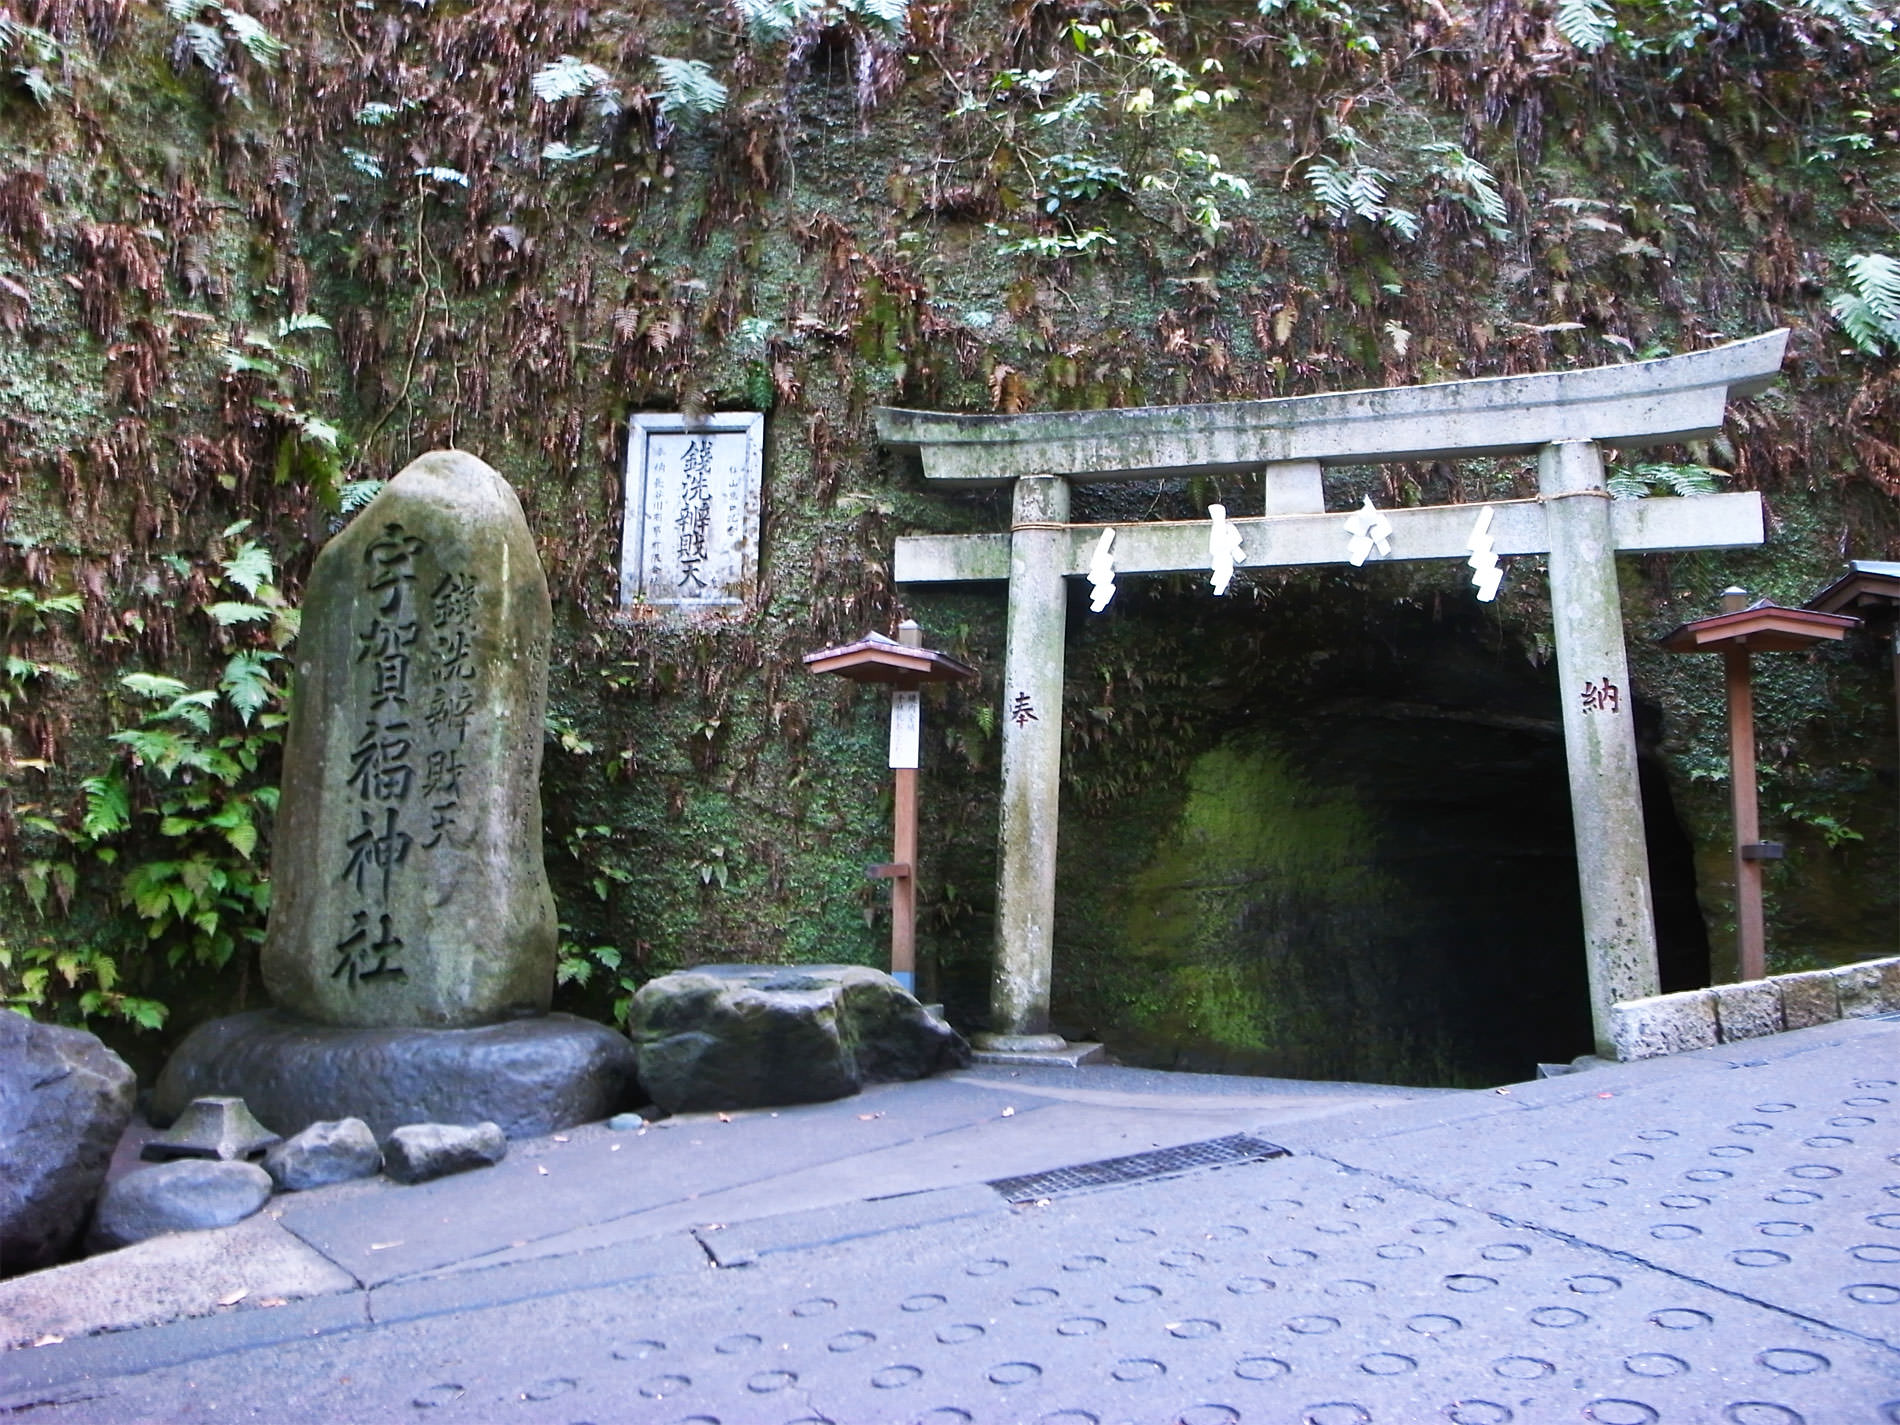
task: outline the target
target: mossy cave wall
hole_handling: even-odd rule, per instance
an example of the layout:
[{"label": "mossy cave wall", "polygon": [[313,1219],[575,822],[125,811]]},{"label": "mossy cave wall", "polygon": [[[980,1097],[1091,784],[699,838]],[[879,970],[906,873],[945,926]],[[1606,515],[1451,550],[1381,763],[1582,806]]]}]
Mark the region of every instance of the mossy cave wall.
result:
[{"label": "mossy cave wall", "polygon": [[[139,866],[267,867],[269,854],[164,807],[190,769],[162,777],[123,739],[160,705],[118,680],[139,671],[212,687],[237,652],[268,653],[274,624],[216,616],[247,543],[266,553],[284,603],[365,483],[443,444],[476,451],[519,489],[556,592],[557,645],[545,778],[549,860],[568,946],[564,1004],[603,1016],[644,976],[705,959],[881,961],[889,927],[863,865],[888,857],[883,698],[803,674],[800,654],[910,616],[984,677],[927,698],[921,928],[925,985],[968,1027],[984,1015],[993,889],[1003,591],[896,588],[889,570],[898,533],[1002,529],[1005,496],[939,493],[874,443],[874,405],[1005,411],[1248,398],[1609,363],[1791,326],[1785,379],[1704,448],[1652,453],[1764,493],[1772,532],[1763,550],[1626,560],[1622,571],[1669,987],[1724,973],[1732,939],[1720,660],[1663,655],[1650,637],[1708,611],[1728,583],[1798,604],[1853,558],[1900,558],[1894,364],[1856,350],[1828,311],[1849,254],[1893,250],[1900,74],[1879,36],[1802,4],[1621,8],[1622,36],[1593,55],[1573,46],[1543,2],[1130,6],[1070,0],[813,6],[772,34],[727,3],[208,5],[189,12],[120,0],[12,0],[0,17],[0,579],[8,601],[0,990],[38,1014],[87,1019],[148,1065],[193,1020],[254,998],[254,899],[206,928],[141,907],[126,877]],[[1244,573],[1222,601],[1192,577],[1127,579],[1107,614],[1070,607],[1057,1025],[1149,1064],[1436,1082],[1495,1082],[1589,1047],[1555,682],[1540,562],[1514,559],[1497,605],[1475,605],[1457,567]],[[1757,660],[1765,832],[1790,846],[1768,881],[1775,970],[1890,953],[1900,924],[1893,675],[1875,639]],[[762,574],[742,612],[697,624],[615,604],[626,418],[634,410],[768,412]],[[1529,494],[1524,461],[1329,472],[1331,508]],[[1077,491],[1078,520],[1259,512],[1259,489],[1231,478]],[[1401,222],[1328,208],[1309,174],[1325,164],[1378,168]],[[728,88],[719,112],[695,116],[655,61],[697,59]],[[131,826],[100,835],[85,783],[118,769]],[[247,747],[238,790],[271,778],[269,738]],[[162,1029],[135,1028],[133,1001],[170,1005]],[[1483,165],[1491,205],[1445,146]],[[223,704],[212,737],[246,730]]]}]

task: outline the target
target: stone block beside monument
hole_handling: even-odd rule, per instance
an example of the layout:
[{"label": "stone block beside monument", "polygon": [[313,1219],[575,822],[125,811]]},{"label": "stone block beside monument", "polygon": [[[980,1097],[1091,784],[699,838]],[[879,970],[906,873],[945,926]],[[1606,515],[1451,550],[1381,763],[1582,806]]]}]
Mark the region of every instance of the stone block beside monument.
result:
[{"label": "stone block beside monument", "polygon": [[240,1095],[268,1128],[289,1136],[314,1121],[361,1117],[381,1134],[406,1123],[495,1121],[519,1136],[611,1115],[632,1095],[634,1050],[609,1027],[550,1013],[558,930],[543,861],[539,784],[551,622],[546,579],[515,493],[493,469],[464,451],[436,451],[413,461],[317,557],[305,596],[273,859],[273,905],[260,965],[275,1008],[203,1024],[178,1049],[155,1090],[152,1121],[163,1124],[200,1095]]}]

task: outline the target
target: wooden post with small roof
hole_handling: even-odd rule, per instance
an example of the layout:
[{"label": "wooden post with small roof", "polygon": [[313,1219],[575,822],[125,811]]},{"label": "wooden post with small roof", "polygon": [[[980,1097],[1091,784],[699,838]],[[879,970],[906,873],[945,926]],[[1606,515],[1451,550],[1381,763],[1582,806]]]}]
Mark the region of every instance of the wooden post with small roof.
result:
[{"label": "wooden post with small roof", "polygon": [[920,757],[921,709],[920,690],[924,684],[950,682],[975,676],[975,670],[951,655],[923,647],[920,627],[912,620],[900,624],[896,641],[875,632],[855,642],[814,652],[802,659],[809,672],[836,674],[860,683],[884,684],[892,688],[889,764],[894,773],[894,810],[893,861],[866,868],[870,877],[892,881],[891,976],[915,994],[915,926],[918,806],[917,773]]},{"label": "wooden post with small roof", "polygon": [[1782,607],[1766,601],[1749,602],[1747,591],[1733,587],[1722,593],[1722,613],[1684,624],[1658,641],[1672,653],[1720,652],[1724,659],[1729,730],[1731,803],[1734,828],[1734,874],[1740,980],[1757,980],[1766,975],[1762,864],[1783,857],[1782,844],[1760,840],[1750,654],[1757,651],[1798,651],[1841,638],[1860,620],[1842,615]]}]

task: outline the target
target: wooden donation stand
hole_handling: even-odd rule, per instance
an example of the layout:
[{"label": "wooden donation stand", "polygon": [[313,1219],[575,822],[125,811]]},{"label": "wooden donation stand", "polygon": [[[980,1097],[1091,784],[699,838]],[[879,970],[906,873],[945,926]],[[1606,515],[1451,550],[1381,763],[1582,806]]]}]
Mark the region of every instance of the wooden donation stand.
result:
[{"label": "wooden donation stand", "polygon": [[871,877],[891,880],[893,888],[891,974],[906,990],[915,993],[915,936],[917,837],[917,785],[921,724],[920,689],[924,684],[949,682],[975,676],[975,670],[950,655],[921,647],[921,631],[915,621],[905,620],[896,640],[874,633],[855,642],[806,655],[803,661],[810,672],[836,674],[857,682],[890,685],[892,692],[889,764],[895,773],[893,861],[867,868]]},{"label": "wooden donation stand", "polygon": [[1723,613],[1684,624],[1658,641],[1669,652],[1719,652],[1724,656],[1730,747],[1730,774],[1735,843],[1734,870],[1740,978],[1745,981],[1763,978],[1766,972],[1761,863],[1783,856],[1781,843],[1760,841],[1750,655],[1757,651],[1798,651],[1841,638],[1860,620],[1842,615],[1778,606],[1763,600],[1749,604],[1747,591],[1733,587],[1722,594]]}]

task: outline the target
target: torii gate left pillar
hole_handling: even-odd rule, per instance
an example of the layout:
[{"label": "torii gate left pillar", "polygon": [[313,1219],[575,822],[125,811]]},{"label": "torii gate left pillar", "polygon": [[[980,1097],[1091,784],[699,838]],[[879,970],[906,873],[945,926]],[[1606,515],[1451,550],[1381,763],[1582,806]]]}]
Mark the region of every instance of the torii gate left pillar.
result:
[{"label": "torii gate left pillar", "polygon": [[980,1048],[1006,1052],[1062,1049],[1065,1040],[1049,1031],[1060,791],[1061,715],[1065,660],[1066,589],[1065,564],[1071,488],[1060,476],[1027,476],[1016,479],[1013,494],[1004,684],[997,922],[992,977],[992,1033],[978,1036]]},{"label": "torii gate left pillar", "polygon": [[[1598,1053],[1613,1058],[1608,1013],[1615,1002],[1658,993],[1657,955],[1615,553],[1756,545],[1763,539],[1760,497],[1748,494],[1611,502],[1598,442],[1638,447],[1708,436],[1720,431],[1729,395],[1761,391],[1778,371],[1787,333],[1776,332],[1706,352],[1614,367],[1209,407],[977,417],[880,410],[884,440],[924,450],[927,475],[976,485],[1014,478],[1010,534],[900,538],[895,569],[899,583],[1008,577],[1009,601],[1003,696],[1003,779],[991,1033],[982,1047],[1017,1052],[1061,1047],[1050,1026],[1067,576],[1084,573],[1101,527],[1068,524],[1068,474],[1094,479],[1141,478],[1188,469],[1263,472],[1268,516],[1234,521],[1250,568],[1346,562],[1339,515],[1324,514],[1319,466],[1536,452],[1540,492],[1535,499],[1490,502],[1497,554],[1548,554],[1593,1025]],[[1205,570],[1208,522],[1117,525],[1116,573]],[[1474,505],[1388,510],[1394,559],[1464,556]]]}]

